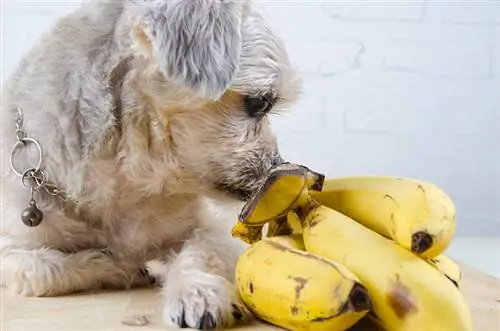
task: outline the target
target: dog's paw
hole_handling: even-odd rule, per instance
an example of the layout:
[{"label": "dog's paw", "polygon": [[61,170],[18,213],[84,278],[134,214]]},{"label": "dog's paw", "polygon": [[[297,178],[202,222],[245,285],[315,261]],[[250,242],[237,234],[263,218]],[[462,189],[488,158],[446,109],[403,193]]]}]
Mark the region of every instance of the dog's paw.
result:
[{"label": "dog's paw", "polygon": [[54,280],[53,273],[49,266],[44,265],[42,261],[15,258],[16,256],[5,254],[2,258],[2,286],[6,286],[10,295],[14,296],[37,297],[50,295],[58,293],[58,284]]},{"label": "dog's paw", "polygon": [[37,284],[36,280],[32,279],[33,278],[25,275],[21,275],[23,276],[13,281],[9,285],[8,289],[10,295],[14,296],[37,297],[45,295],[47,291],[46,289],[38,285]]},{"label": "dog's paw", "polygon": [[51,277],[31,269],[26,269],[24,270],[20,270],[12,277],[7,281],[9,294],[15,296],[33,297],[54,296],[65,292],[60,287],[58,283]]},{"label": "dog's paw", "polygon": [[186,279],[175,280],[171,280],[166,285],[164,293],[165,297],[165,304],[163,310],[163,320],[168,325],[181,328],[190,328],[202,330],[227,328],[251,318],[251,314],[238,298],[235,287],[223,278],[215,275],[201,274],[190,276]]}]

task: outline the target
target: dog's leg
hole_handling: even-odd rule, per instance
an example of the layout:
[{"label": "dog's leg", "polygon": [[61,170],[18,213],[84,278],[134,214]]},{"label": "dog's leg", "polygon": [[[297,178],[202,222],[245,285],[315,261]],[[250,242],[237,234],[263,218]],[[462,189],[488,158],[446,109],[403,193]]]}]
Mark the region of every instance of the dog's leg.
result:
[{"label": "dog's leg", "polygon": [[1,285],[9,287],[13,294],[25,296],[53,296],[103,288],[125,288],[153,284],[153,279],[136,263],[124,261],[117,261],[104,250],[91,249],[69,254],[53,249],[45,248],[27,249],[10,245],[7,237],[0,237],[0,244],[2,270]]},{"label": "dog's leg", "polygon": [[234,269],[236,261],[241,251],[241,247],[226,233],[220,231],[199,229],[167,267],[163,292],[164,299],[163,320],[169,325],[202,329],[226,328],[234,325],[237,320],[246,320],[251,316],[241,302],[234,285]]}]

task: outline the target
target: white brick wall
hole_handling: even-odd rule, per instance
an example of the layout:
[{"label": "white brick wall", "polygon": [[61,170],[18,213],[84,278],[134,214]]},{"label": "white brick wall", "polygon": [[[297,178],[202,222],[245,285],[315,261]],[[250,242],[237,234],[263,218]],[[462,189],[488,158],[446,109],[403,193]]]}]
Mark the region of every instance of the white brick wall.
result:
[{"label": "white brick wall", "polygon": [[[500,235],[500,0],[407,0],[391,1],[261,1],[276,28],[288,44],[292,61],[301,69],[304,79],[304,92],[299,104],[284,115],[273,119],[283,152],[289,159],[309,165],[332,176],[375,174],[410,176],[432,181],[446,189],[457,203],[460,217],[459,232],[460,236]],[[55,16],[72,9],[72,1],[48,3],[43,1],[24,3],[8,0],[3,3],[2,24],[2,81],[22,54]]]}]

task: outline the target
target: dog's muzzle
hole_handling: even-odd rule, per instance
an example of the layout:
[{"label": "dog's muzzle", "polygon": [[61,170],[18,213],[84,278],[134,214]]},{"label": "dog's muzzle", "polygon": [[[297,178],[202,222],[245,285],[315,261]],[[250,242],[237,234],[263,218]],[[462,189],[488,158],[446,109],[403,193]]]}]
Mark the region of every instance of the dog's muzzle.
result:
[{"label": "dog's muzzle", "polygon": [[244,175],[237,181],[230,183],[219,183],[216,185],[217,189],[227,192],[230,196],[242,202],[246,202],[251,199],[258,190],[265,180],[271,169],[281,164],[287,163],[279,154],[275,154],[272,159],[268,167],[263,169],[262,173],[253,172]]}]

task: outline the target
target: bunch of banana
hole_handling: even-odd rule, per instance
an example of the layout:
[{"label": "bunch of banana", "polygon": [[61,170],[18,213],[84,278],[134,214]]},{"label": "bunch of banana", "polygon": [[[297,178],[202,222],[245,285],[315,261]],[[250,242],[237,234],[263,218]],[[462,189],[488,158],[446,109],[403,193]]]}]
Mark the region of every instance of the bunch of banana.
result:
[{"label": "bunch of banana", "polygon": [[[455,208],[446,194],[433,185],[414,180],[385,177],[354,177],[342,179],[327,179],[304,166],[285,164],[275,168],[257,195],[243,208],[232,234],[251,245],[238,261],[236,272],[237,287],[244,303],[260,318],[279,327],[291,330],[320,330],[343,331],[359,325],[361,321],[370,320],[383,329],[391,331],[469,331],[473,329],[470,310],[458,288],[461,275],[459,267],[443,253],[452,240],[455,227]],[[265,225],[268,233],[263,235]]]}]

